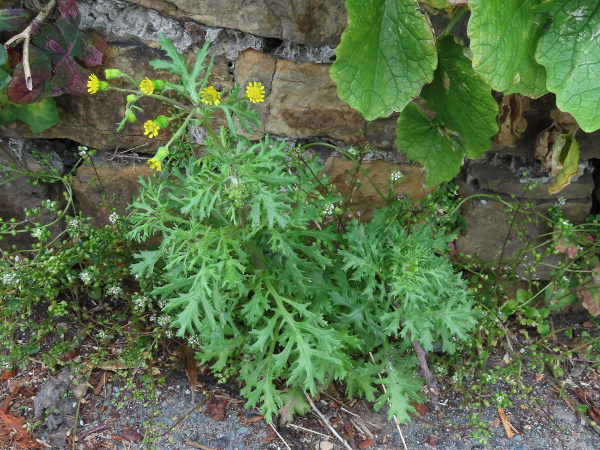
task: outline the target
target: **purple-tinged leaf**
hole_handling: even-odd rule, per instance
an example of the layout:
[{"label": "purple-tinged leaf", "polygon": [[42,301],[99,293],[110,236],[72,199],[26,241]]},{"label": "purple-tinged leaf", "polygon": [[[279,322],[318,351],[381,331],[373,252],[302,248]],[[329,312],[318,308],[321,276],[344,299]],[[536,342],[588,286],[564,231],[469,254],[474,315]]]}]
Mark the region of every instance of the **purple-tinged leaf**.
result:
[{"label": "purple-tinged leaf", "polygon": [[28,26],[30,22],[33,17],[33,13],[29,11],[21,9],[5,9],[0,11],[0,32],[20,32]]},{"label": "purple-tinged leaf", "polygon": [[47,91],[46,80],[51,71],[51,63],[47,53],[41,51],[35,47],[31,47],[29,60],[31,71],[33,88],[30,92],[26,85],[24,71],[22,63],[18,64],[13,71],[12,78],[7,87],[6,93],[10,101],[19,104],[31,103],[36,101],[45,96]]},{"label": "purple-tinged leaf", "polygon": [[66,19],[72,18],[74,20],[79,20],[80,12],[77,5],[75,0],[62,0],[58,2],[57,7],[61,18]]}]

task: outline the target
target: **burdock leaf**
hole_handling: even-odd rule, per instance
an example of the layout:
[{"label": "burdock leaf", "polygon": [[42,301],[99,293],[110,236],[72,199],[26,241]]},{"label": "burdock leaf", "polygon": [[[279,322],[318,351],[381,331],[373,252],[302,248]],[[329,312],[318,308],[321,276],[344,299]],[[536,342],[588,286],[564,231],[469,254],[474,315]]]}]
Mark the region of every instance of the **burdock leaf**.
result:
[{"label": "burdock leaf", "polygon": [[592,132],[600,128],[600,67],[600,0],[550,0],[540,5],[539,10],[548,14],[552,19],[548,29],[541,37],[537,46],[536,59],[547,69],[547,88],[556,94],[556,104],[562,111],[571,113],[585,132]]},{"label": "burdock leaf", "polygon": [[336,49],[336,60],[331,69],[331,76],[337,86],[339,97],[357,110],[368,120],[389,116],[394,111],[402,111],[411,99],[418,95],[423,85],[431,81],[437,62],[436,49],[433,32],[426,18],[420,13],[414,0],[345,0],[348,13],[348,27],[342,34],[341,42]]},{"label": "burdock leaf", "polygon": [[476,72],[495,90],[510,93],[519,93],[535,98],[547,93],[545,68],[535,60],[535,53],[538,40],[544,29],[545,22],[534,9],[542,0],[504,0],[500,2],[485,0],[469,0],[471,12],[467,31],[470,39],[470,48],[473,54],[472,65]]}]

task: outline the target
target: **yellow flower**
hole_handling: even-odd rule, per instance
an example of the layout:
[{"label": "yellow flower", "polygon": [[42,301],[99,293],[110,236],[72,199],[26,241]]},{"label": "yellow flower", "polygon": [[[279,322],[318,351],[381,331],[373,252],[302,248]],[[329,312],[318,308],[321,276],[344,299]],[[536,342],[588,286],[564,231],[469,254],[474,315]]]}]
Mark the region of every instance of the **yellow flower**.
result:
[{"label": "yellow flower", "polygon": [[146,162],[149,164],[150,168],[158,171],[162,171],[162,163],[167,156],[169,155],[169,151],[167,147],[161,147],[156,151],[158,152],[154,155],[155,156]]},{"label": "yellow flower", "polygon": [[146,77],[145,79],[141,81],[139,88],[142,93],[149,95],[153,94],[154,90],[154,83],[150,79]]},{"label": "yellow flower", "polygon": [[245,97],[250,101],[254,103],[260,102],[264,102],[265,92],[265,87],[259,82],[250,82],[246,89]]},{"label": "yellow flower", "polygon": [[87,82],[88,91],[90,94],[94,94],[99,90],[100,86],[100,81],[98,78],[95,74],[91,74],[89,77],[88,84]]},{"label": "yellow flower", "polygon": [[146,135],[150,138],[152,138],[158,135],[158,132],[160,128],[153,120],[149,120],[144,123],[144,135]]},{"label": "yellow flower", "polygon": [[162,171],[162,162],[159,160],[155,158],[152,158],[147,161],[148,165],[149,163],[150,168],[158,171]]},{"label": "yellow flower", "polygon": [[215,105],[215,106],[220,104],[220,93],[213,86],[209,86],[200,92],[202,102],[203,102],[209,105]]}]

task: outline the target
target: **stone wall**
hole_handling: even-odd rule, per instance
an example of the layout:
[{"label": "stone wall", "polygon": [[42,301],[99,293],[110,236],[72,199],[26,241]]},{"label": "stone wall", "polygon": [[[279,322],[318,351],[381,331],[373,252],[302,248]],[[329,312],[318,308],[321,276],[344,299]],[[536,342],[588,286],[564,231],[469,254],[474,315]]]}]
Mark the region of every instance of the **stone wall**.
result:
[{"label": "stone wall", "polygon": [[[426,194],[421,167],[407,164],[394,146],[395,116],[370,122],[337,98],[335,85],[329,77],[329,68],[335,57],[335,47],[346,24],[344,0],[161,0],[80,0],[78,4],[82,13],[82,27],[102,36],[109,43],[104,68],[118,68],[127,73],[154,76],[148,62],[161,56],[157,42],[163,32],[184,54],[191,54],[206,41],[211,41],[210,51],[215,56],[214,83],[230,86],[235,82],[261,81],[267,88],[266,103],[256,104],[262,123],[255,133],[259,138],[266,133],[295,143],[324,141],[344,145],[368,146],[375,151],[370,159],[373,176],[384,184],[392,170],[400,170],[408,175],[398,191],[417,198]],[[112,91],[91,96],[59,96],[60,123],[48,131],[34,135],[21,122],[0,127],[0,165],[13,160],[26,167],[31,160],[14,150],[42,146],[62,161],[80,144],[99,149],[98,160],[104,168],[101,176],[108,189],[118,194],[120,211],[135,191],[135,178],[148,170],[142,162],[162,144],[161,137],[149,141],[143,134],[142,122],[158,115],[163,107],[148,100],[137,123],[128,125],[121,134],[114,131],[124,106],[124,97]],[[521,196],[524,178],[535,178],[543,182],[539,189],[526,193],[541,212],[560,196],[566,197],[568,216],[580,222],[592,209],[592,193],[595,187],[592,162],[600,158],[599,134],[577,134],[582,148],[581,175],[559,195],[549,196],[546,191],[548,180],[533,155],[535,136],[552,123],[553,99],[547,96],[532,102],[516,99],[503,103],[502,133],[486,155],[468,163],[457,180],[463,195],[480,192],[500,194],[510,201],[511,194]],[[471,229],[457,241],[459,250],[494,259],[507,232],[500,204],[475,200],[465,206],[464,211]],[[89,170],[81,167],[72,183],[79,206],[99,224],[105,223],[107,214],[95,190]],[[0,195],[0,217],[16,216],[26,200],[21,199],[11,206],[12,191],[18,189],[34,203],[54,193],[50,192],[30,192],[5,184]],[[323,147],[320,151],[333,179],[343,184],[346,165]],[[364,184],[355,201],[366,217],[377,204],[376,199]],[[529,231],[533,235],[547,231],[542,226]]]}]

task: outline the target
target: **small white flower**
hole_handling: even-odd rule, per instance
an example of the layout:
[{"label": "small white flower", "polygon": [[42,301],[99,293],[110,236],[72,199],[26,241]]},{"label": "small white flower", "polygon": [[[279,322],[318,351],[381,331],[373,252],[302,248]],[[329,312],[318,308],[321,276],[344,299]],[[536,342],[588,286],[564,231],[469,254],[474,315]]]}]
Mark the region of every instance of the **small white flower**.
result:
[{"label": "small white flower", "polygon": [[327,204],[323,209],[323,214],[326,215],[332,215],[335,209],[333,204]]},{"label": "small white flower", "polygon": [[72,218],[74,219],[69,220],[68,225],[68,227],[70,227],[74,229],[78,229],[80,225],[79,220],[76,218]]},{"label": "small white flower", "polygon": [[168,325],[169,321],[170,320],[168,316],[163,315],[156,318],[158,319],[156,321],[160,326],[164,326]]},{"label": "small white flower", "polygon": [[82,281],[87,284],[91,282],[92,281],[92,277],[90,273],[86,271],[82,271],[79,276]]},{"label": "small white flower", "polygon": [[56,201],[52,201],[48,199],[44,201],[43,200],[42,205],[45,207],[50,210],[55,210],[57,206],[57,202]]},{"label": "small white flower", "polygon": [[123,291],[121,287],[117,286],[111,286],[107,288],[107,294],[112,296],[115,297],[116,297],[123,293]]},{"label": "small white flower", "polygon": [[31,232],[31,234],[34,238],[38,239],[42,236],[43,232],[43,228],[38,228],[40,227],[36,228]]},{"label": "small white flower", "polygon": [[391,180],[394,182],[398,181],[403,177],[403,173],[401,171],[397,171],[393,170],[391,173]]},{"label": "small white flower", "polygon": [[19,278],[17,274],[13,272],[7,272],[9,273],[4,273],[2,277],[3,283],[3,284],[8,285],[15,283],[19,281]]},{"label": "small white flower", "polygon": [[195,335],[188,338],[188,342],[190,345],[191,346],[199,346],[200,344],[200,340],[199,336]]},{"label": "small white flower", "polygon": [[108,220],[113,224],[115,224],[119,218],[119,214],[115,212],[112,212],[109,216]]},{"label": "small white flower", "polygon": [[133,303],[135,308],[141,308],[145,307],[148,302],[148,298],[145,296],[141,296],[137,297],[134,297],[132,300]]},{"label": "small white flower", "polygon": [[100,339],[105,339],[107,336],[106,332],[102,330],[98,331],[98,332],[96,336]]}]

